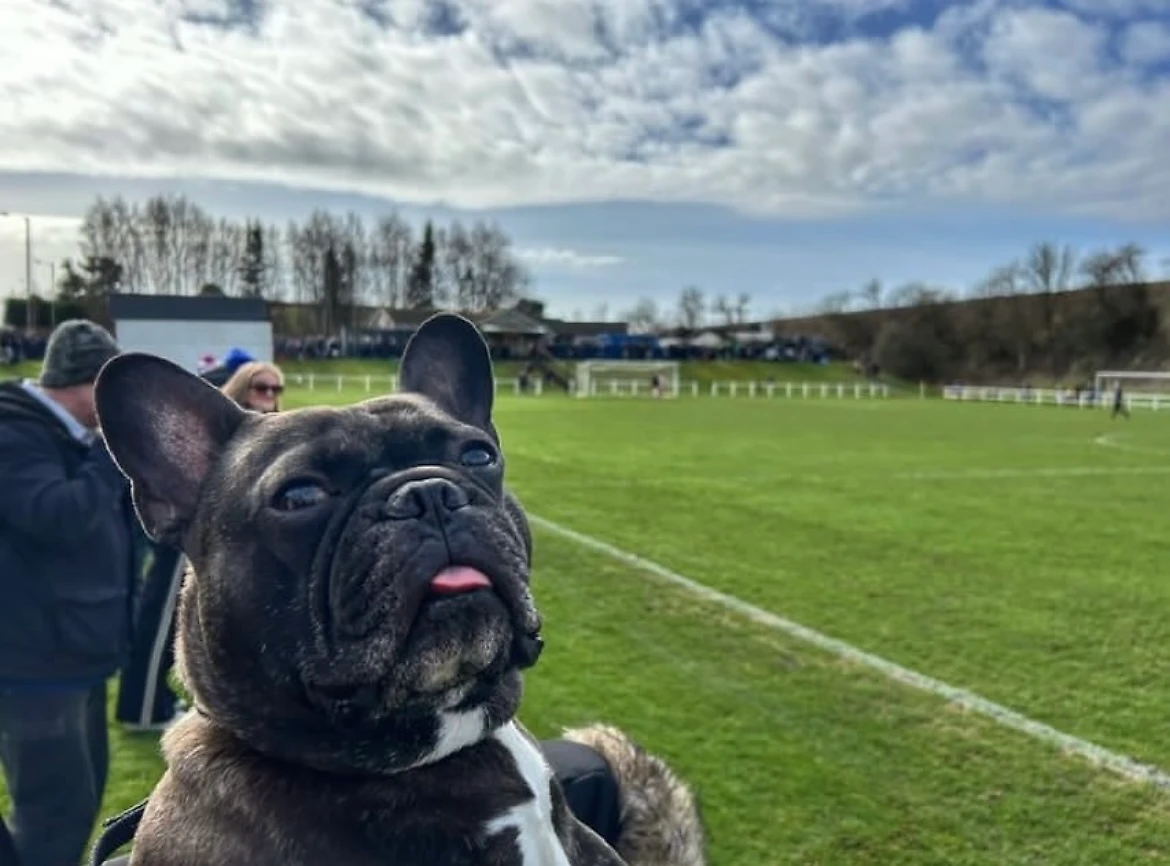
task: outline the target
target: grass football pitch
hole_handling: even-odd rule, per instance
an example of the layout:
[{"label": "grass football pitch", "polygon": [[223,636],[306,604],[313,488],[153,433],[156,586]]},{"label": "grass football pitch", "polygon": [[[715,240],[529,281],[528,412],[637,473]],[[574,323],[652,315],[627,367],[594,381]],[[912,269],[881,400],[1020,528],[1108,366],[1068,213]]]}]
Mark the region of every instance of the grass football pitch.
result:
[{"label": "grass football pitch", "polygon": [[[977,694],[1077,738],[1164,768],[1170,767],[1170,416],[1147,412],[1115,424],[1101,411],[916,400],[760,400],[707,398],[672,401],[594,400],[501,397],[497,412],[511,484],[533,514],[922,674]],[[540,736],[595,719],[616,723],[671,761],[700,792],[716,864],[931,864],[1132,864],[1170,862],[1170,793],[1114,775],[1051,745],[808,643],[654,574],[653,568],[538,526],[533,587],[546,621],[546,655],[529,675],[521,718]],[[160,771],[156,738],[115,732],[112,774],[104,812],[111,814],[145,796]],[[291,404],[360,399],[364,393],[293,392]]]}]

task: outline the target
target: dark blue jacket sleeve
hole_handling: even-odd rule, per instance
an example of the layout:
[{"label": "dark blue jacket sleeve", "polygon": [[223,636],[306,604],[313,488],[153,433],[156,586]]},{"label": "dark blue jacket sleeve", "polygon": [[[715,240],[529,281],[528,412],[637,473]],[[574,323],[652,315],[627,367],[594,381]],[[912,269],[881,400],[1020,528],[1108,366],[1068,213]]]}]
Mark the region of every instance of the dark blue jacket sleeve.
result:
[{"label": "dark blue jacket sleeve", "polygon": [[80,546],[125,493],[127,483],[101,441],[94,445],[72,477],[68,476],[59,448],[37,422],[7,421],[0,428],[0,524],[36,540],[68,548]]}]

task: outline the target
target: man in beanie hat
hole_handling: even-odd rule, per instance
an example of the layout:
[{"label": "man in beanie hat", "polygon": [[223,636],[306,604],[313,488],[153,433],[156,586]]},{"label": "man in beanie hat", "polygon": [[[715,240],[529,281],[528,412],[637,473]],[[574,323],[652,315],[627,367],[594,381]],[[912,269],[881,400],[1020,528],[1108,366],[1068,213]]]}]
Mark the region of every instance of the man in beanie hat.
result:
[{"label": "man in beanie hat", "polygon": [[93,322],[74,320],[61,323],[50,336],[39,381],[0,382],[0,742],[0,759],[12,803],[12,833],[22,866],[60,866],[80,862],[97,815],[107,776],[106,680],[117,671],[127,647],[139,540],[127,484],[98,435],[93,383],[103,365],[120,351],[110,333]]}]

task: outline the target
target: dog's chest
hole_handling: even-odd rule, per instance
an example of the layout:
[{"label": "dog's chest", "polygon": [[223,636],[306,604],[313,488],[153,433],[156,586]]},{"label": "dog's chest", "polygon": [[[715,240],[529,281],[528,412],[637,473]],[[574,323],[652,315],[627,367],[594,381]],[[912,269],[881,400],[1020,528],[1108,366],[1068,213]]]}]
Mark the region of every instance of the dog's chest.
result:
[{"label": "dog's chest", "polygon": [[520,732],[513,723],[498,730],[493,736],[510,754],[520,775],[533,796],[488,822],[485,833],[490,836],[514,830],[518,852],[517,866],[572,866],[556,832],[550,788],[551,772],[543,756],[534,744]]}]

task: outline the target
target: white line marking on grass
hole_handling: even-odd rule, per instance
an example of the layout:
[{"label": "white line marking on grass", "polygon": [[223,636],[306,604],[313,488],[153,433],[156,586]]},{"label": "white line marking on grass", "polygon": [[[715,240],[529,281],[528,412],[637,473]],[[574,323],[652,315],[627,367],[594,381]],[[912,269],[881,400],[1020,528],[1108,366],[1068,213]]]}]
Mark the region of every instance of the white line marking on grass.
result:
[{"label": "white line marking on grass", "polygon": [[1094,444],[1119,450],[1144,454],[1151,454],[1165,456],[1170,456],[1170,450],[1147,447],[1118,441],[1119,433],[1111,433],[1098,436],[1093,440]]},{"label": "white line marking on grass", "polygon": [[1132,475],[1163,474],[1170,473],[1170,464],[1150,467],[1072,467],[1017,469],[981,469],[946,471],[919,471],[894,474],[893,478],[900,480],[979,480],[1079,477],[1102,477]]},{"label": "white line marking on grass", "polygon": [[941,697],[953,704],[986,717],[1000,725],[1023,733],[1133,781],[1147,783],[1164,790],[1170,790],[1170,774],[1152,765],[1143,764],[1090,742],[1067,734],[973,693],[921,674],[705,585],[649,560],[549,520],[529,514],[531,524],[679,587],[704,600],[740,614],[758,624],[805,642],[840,658],[877,671],[892,680],[915,689]]}]

